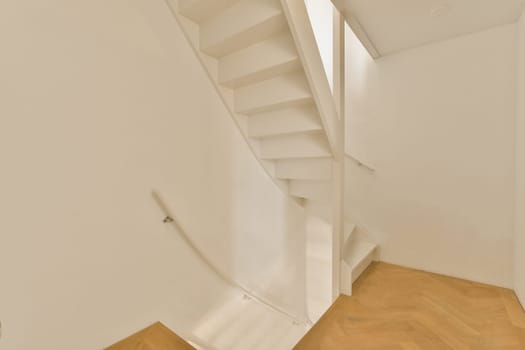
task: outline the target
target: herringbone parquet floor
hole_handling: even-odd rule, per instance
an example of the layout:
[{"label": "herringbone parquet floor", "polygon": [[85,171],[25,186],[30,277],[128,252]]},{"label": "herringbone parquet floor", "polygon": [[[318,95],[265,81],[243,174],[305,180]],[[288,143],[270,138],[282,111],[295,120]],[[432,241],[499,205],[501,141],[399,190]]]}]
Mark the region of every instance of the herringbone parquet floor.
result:
[{"label": "herringbone parquet floor", "polygon": [[513,291],[382,263],[373,263],[354,286],[354,295],[350,297],[340,297],[332,307],[300,342],[294,350],[506,350],[525,350],[525,314]]}]

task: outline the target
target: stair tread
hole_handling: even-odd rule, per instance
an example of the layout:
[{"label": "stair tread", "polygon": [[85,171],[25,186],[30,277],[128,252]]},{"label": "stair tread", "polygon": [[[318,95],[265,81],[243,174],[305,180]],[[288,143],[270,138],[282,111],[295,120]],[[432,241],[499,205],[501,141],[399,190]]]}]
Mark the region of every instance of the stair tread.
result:
[{"label": "stair tread", "polygon": [[300,63],[293,39],[289,33],[284,33],[270,38],[228,55],[221,58],[219,62],[219,81],[222,85],[233,88],[268,79],[278,75],[300,69]]},{"label": "stair tread", "polygon": [[202,24],[200,36],[201,40],[201,50],[205,53],[217,57],[221,57],[251,45],[283,31],[287,28],[287,24],[279,0],[268,0],[264,1],[256,0],[241,0],[226,9]]},{"label": "stair tread", "polygon": [[271,159],[276,160],[280,159],[301,158],[313,158],[326,157],[331,155],[327,142],[321,134],[299,134],[280,137],[261,139],[260,144],[260,150],[261,158],[266,159]]},{"label": "stair tread", "polygon": [[373,254],[377,246],[377,244],[365,241],[355,240],[351,245],[348,250],[345,251],[343,259],[353,270],[362,262],[368,257]]},{"label": "stair tread", "polygon": [[312,100],[312,97],[305,75],[299,72],[293,72],[236,89],[234,93],[235,99],[235,110],[239,113],[250,115],[266,112],[297,106],[304,105]]}]

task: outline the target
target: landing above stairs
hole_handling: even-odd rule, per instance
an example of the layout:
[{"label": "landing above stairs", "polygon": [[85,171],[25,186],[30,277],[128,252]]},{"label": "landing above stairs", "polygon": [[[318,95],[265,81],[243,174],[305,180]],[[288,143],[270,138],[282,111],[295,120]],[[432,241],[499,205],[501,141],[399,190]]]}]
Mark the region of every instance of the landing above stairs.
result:
[{"label": "landing above stairs", "polygon": [[180,337],[165,326],[162,323],[158,322],[143,330],[109,347],[104,350],[195,350],[195,348],[190,345]]}]

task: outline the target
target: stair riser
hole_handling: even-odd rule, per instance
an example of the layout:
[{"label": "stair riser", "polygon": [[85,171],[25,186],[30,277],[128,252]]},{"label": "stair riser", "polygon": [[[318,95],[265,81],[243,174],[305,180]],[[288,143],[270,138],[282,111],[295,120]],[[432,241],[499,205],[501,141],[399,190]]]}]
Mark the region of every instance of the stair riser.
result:
[{"label": "stair riser", "polygon": [[242,50],[221,58],[219,65],[219,80],[222,85],[232,88],[243,86],[275,77],[290,72],[299,70],[301,68],[300,61],[294,46],[293,39],[287,34],[271,38]]},{"label": "stair riser", "polygon": [[250,115],[266,112],[275,111],[279,109],[294,107],[308,104],[312,102],[312,96],[308,87],[305,77],[297,73],[293,73],[244,87],[235,90],[235,108],[238,113]]},{"label": "stair riser", "polygon": [[319,133],[322,129],[319,119],[307,114],[288,114],[282,115],[279,113],[273,113],[271,116],[266,113],[253,115],[248,118],[248,131],[250,137],[260,138],[299,133]]},{"label": "stair riser", "polygon": [[276,169],[276,177],[283,179],[312,180],[330,180],[332,177],[332,164],[331,160],[322,160],[315,159],[311,160],[299,160],[281,161],[277,162],[275,169]]},{"label": "stair riser", "polygon": [[279,2],[275,0],[260,1],[254,0],[242,0],[201,25],[201,50],[207,54],[216,57],[221,57],[249,46],[283,32],[287,29],[287,23]]},{"label": "stair riser", "polygon": [[318,181],[299,181],[291,180],[289,187],[289,193],[294,196],[311,200],[320,201],[325,202],[330,200],[331,188],[330,182]]}]

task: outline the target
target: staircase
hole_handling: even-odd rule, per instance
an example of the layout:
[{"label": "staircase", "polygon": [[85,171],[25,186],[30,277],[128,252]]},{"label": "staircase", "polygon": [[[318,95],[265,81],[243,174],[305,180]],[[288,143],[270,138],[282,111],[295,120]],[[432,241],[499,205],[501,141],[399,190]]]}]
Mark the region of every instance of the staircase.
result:
[{"label": "staircase", "polygon": [[327,201],[331,198],[333,161],[336,151],[335,131],[339,121],[331,93],[303,0],[167,0],[174,14],[227,108],[236,122],[261,165],[280,188],[299,202],[305,199]]},{"label": "staircase", "polygon": [[[166,0],[174,16],[219,95],[258,161],[278,187],[302,205],[311,202],[331,208],[334,203],[337,162],[343,163],[342,125],[324,69],[305,5],[304,0]],[[337,264],[332,255],[332,238],[320,230],[314,233],[314,243],[307,249],[306,256],[315,277],[308,282],[313,287],[321,285],[332,289],[332,264]],[[372,260],[375,247],[348,237],[341,263],[344,294],[351,294],[351,284]],[[310,296],[314,320],[318,319],[333,300],[333,290],[323,290],[319,296],[317,288]],[[304,331],[304,325],[285,324],[288,330],[283,337],[297,340],[297,334]],[[234,338],[213,344],[219,348],[233,349]],[[259,348],[289,349],[291,344],[286,341]],[[241,336],[238,331],[233,337]]]}]

